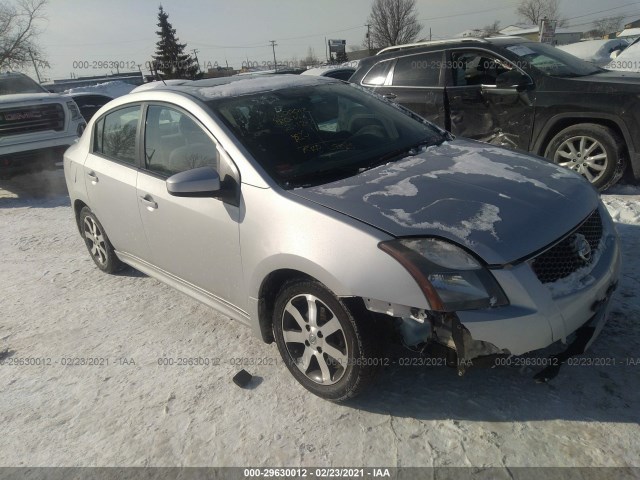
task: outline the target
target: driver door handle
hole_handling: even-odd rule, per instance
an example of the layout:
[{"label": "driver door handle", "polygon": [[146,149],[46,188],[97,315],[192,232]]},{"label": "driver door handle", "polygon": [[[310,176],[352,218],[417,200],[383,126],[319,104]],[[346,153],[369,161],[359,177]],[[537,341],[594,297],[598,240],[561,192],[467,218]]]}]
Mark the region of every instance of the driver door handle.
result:
[{"label": "driver door handle", "polygon": [[397,96],[397,95],[392,93],[388,93],[383,95],[384,98],[391,100],[395,99]]},{"label": "driver door handle", "polygon": [[158,208],[158,205],[149,194],[144,196],[140,196],[140,201],[150,210],[154,210]]}]

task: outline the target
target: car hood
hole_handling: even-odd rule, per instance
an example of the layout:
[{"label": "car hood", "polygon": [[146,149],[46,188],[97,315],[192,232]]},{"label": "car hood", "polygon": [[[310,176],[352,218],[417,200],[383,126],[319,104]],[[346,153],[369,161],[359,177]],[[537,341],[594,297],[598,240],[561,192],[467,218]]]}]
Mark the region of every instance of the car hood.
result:
[{"label": "car hood", "polygon": [[436,236],[466,246],[490,264],[502,265],[522,259],[554,242],[586,218],[600,204],[597,192],[579,175],[535,157],[467,140],[454,140],[425,150],[421,153],[364,172],[358,175],[324,185],[287,191],[290,197],[297,200],[304,199],[324,206],[375,227],[395,237],[412,236]]},{"label": "car hood", "polygon": [[15,105],[31,105],[39,103],[64,102],[72,100],[71,97],[65,95],[50,93],[46,93],[15,94],[5,95],[0,95],[0,106]]},{"label": "car hood", "polygon": [[590,91],[602,90],[611,93],[620,93],[620,91],[627,91],[640,92],[640,73],[630,72],[610,71],[606,71],[597,74],[567,79],[568,82],[590,83]]}]

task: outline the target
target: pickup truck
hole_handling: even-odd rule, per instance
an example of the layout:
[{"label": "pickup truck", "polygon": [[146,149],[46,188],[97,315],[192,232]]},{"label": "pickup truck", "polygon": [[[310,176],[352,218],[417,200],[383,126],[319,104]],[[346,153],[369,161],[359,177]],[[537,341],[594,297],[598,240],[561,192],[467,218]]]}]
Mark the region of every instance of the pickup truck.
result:
[{"label": "pickup truck", "polygon": [[84,130],[86,123],[73,99],[68,96],[51,93],[27,76],[20,73],[0,73],[0,176],[7,178],[19,173],[51,168],[61,161],[64,151],[77,140]]}]

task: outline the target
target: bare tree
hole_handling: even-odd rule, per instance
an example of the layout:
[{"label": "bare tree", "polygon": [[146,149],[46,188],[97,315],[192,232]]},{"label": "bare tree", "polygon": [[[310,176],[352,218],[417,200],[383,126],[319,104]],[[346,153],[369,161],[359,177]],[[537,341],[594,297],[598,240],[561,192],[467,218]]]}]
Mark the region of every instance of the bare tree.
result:
[{"label": "bare tree", "polygon": [[307,53],[306,57],[303,60],[304,65],[307,66],[311,66],[316,65],[320,63],[318,58],[315,53],[314,49],[311,47],[309,47]]},{"label": "bare tree", "polygon": [[43,53],[37,42],[37,38],[40,32],[38,24],[44,18],[44,10],[48,0],[18,0],[15,5],[3,1],[0,5],[0,70],[10,70],[22,68],[35,62],[40,66],[50,66],[44,58]]},{"label": "bare tree", "polygon": [[567,24],[567,20],[560,18],[560,0],[522,0],[516,10],[521,19],[534,25],[539,25],[542,20],[546,18],[550,20],[556,20],[558,28]]},{"label": "bare tree", "polygon": [[383,48],[389,46],[414,42],[418,36],[422,28],[418,21],[416,7],[416,0],[374,0],[371,12],[369,16],[368,22],[371,26],[371,43],[374,48]]},{"label": "bare tree", "polygon": [[591,35],[595,37],[601,37],[607,34],[619,31],[620,28],[624,19],[624,16],[614,16],[612,17],[607,17],[593,22],[593,29],[588,32]]}]

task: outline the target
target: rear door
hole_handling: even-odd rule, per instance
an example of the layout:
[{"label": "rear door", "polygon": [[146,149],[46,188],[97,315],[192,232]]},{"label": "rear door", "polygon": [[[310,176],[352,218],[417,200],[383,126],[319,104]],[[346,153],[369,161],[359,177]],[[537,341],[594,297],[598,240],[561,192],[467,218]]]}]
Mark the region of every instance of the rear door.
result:
[{"label": "rear door", "polygon": [[137,205],[136,185],[138,173],[138,135],[141,119],[141,105],[135,104],[113,110],[102,116],[94,125],[91,150],[84,165],[85,182],[89,201],[89,206],[102,224],[112,244],[117,251],[127,253],[136,257],[148,260],[149,251]]},{"label": "rear door", "polygon": [[152,104],[147,107],[144,137],[144,167],[139,173],[137,187],[137,205],[150,246],[153,264],[171,275],[214,296],[219,301],[244,309],[247,297],[244,291],[239,239],[240,206],[215,198],[176,197],[169,194],[166,185],[166,179],[176,173],[204,166],[212,166],[218,170],[224,189],[240,189],[240,182],[238,170],[225,152],[197,120],[183,110],[168,104]]},{"label": "rear door", "polygon": [[394,66],[390,83],[386,92],[388,98],[408,108],[424,118],[443,128],[446,128],[445,94],[444,82],[441,78],[442,67],[444,59],[444,51],[438,51],[412,55],[408,55],[398,58]]},{"label": "rear door", "polygon": [[446,92],[449,114],[449,123],[448,128],[453,134],[502,146],[528,151],[532,132],[534,113],[534,88],[521,88],[514,86],[503,88],[497,88],[497,77],[518,68],[507,60],[489,51],[478,49],[455,49],[450,51],[447,59]]}]

